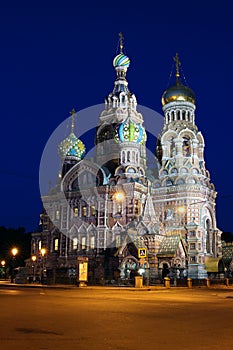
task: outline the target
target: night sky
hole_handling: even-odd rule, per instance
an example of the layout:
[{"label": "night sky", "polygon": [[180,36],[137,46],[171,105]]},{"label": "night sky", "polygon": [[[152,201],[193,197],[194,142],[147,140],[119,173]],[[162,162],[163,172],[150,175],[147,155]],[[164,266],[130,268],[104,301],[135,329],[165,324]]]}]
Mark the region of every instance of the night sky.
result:
[{"label": "night sky", "polygon": [[206,165],[218,192],[217,209],[218,228],[224,231],[233,231],[232,222],[233,197],[232,174],[232,135],[233,59],[233,37],[232,10],[230,1],[213,2],[208,0],[186,1],[144,1],[137,4],[133,1],[120,2],[108,1],[66,1],[29,1],[18,1],[0,2],[0,81],[1,127],[0,147],[1,151],[0,178],[1,207],[0,216],[0,226],[13,227],[24,226],[28,230],[37,230],[41,208],[39,185],[39,174],[40,160],[47,141],[52,133],[69,115],[69,111],[74,107],[77,111],[103,103],[106,95],[112,90],[115,77],[112,60],[116,54],[118,39],[118,33],[122,30],[125,40],[125,53],[132,59],[127,75],[130,90],[135,93],[139,104],[161,113],[161,95],[167,87],[175,53],[179,53],[187,83],[196,92],[196,124],[204,135],[206,144],[205,153]]}]

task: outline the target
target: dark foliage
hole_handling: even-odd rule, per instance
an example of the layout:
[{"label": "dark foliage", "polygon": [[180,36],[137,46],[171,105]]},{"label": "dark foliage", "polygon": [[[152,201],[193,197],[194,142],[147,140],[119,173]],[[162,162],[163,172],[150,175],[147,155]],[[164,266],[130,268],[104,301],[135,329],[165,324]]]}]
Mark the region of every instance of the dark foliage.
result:
[{"label": "dark foliage", "polygon": [[[6,266],[10,267],[14,263],[14,267],[21,266],[25,266],[25,259],[30,258],[30,249],[31,233],[26,233],[25,228],[21,227],[17,228],[18,229],[12,228],[7,228],[0,225],[0,259],[6,261]],[[14,262],[11,251],[11,249],[15,247],[18,249],[18,253],[15,258]]]},{"label": "dark foliage", "polygon": [[226,242],[233,242],[233,234],[230,232],[223,232],[221,236],[221,239]]}]

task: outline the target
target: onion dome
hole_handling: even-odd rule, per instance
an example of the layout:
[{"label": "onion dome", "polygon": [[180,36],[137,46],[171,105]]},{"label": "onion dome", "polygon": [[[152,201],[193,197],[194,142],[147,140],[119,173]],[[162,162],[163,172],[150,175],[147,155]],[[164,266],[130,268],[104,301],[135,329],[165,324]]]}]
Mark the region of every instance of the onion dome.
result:
[{"label": "onion dome", "polygon": [[122,67],[123,68],[128,68],[130,64],[130,60],[125,54],[121,53],[119,54],[114,58],[113,63],[114,68]]},{"label": "onion dome", "polygon": [[58,152],[61,159],[65,159],[66,157],[70,157],[77,160],[78,161],[82,159],[86,151],[85,146],[81,140],[77,138],[77,137],[74,133],[74,123],[75,111],[74,109],[70,112],[72,116],[71,132],[67,138],[62,141],[58,147]]},{"label": "onion dome", "polygon": [[147,135],[146,137],[146,132],[143,126],[132,121],[131,118],[127,118],[124,122],[120,124],[116,131],[115,140],[118,142],[134,142],[140,144],[144,144],[146,141]]},{"label": "onion dome", "polygon": [[58,148],[58,151],[61,158],[64,159],[67,157],[73,157],[78,159],[76,160],[81,160],[85,153],[85,146],[81,140],[80,141],[72,131],[69,136],[61,142]]},{"label": "onion dome", "polygon": [[181,64],[179,58],[178,53],[175,54],[177,55],[173,58],[175,62],[176,66],[176,83],[165,91],[162,96],[162,106],[166,105],[168,103],[177,101],[184,102],[191,102],[191,103],[195,104],[195,95],[192,89],[191,89],[187,86],[183,85],[180,81],[180,70],[179,68]]},{"label": "onion dome", "polygon": [[165,91],[162,96],[162,106],[170,102],[181,101],[186,101],[195,104],[195,95],[192,89],[189,88],[189,87],[182,84],[178,81],[177,81],[175,85],[172,86]]}]

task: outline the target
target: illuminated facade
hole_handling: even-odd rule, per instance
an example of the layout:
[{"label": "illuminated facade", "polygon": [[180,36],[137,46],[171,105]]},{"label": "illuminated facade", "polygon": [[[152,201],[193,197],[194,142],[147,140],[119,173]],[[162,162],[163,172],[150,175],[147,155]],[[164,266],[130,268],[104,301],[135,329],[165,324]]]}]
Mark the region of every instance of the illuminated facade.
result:
[{"label": "illuminated facade", "polygon": [[[84,158],[85,146],[74,134],[74,124],[75,112],[72,113],[71,133],[59,146],[58,150],[63,164],[57,184],[43,199],[44,210],[41,216],[41,232],[33,233],[32,240],[32,255],[40,256],[40,248],[45,246],[47,253],[45,262],[48,279],[55,281],[57,277],[66,281],[76,274],[77,256],[85,256],[89,258],[89,283],[101,283],[105,280],[112,281],[129,279],[139,271],[152,280],[156,280],[167,275],[174,277],[206,278],[207,274],[206,266],[208,259],[217,262],[221,257],[221,233],[216,227],[215,204],[216,193],[204,161],[204,138],[195,124],[195,96],[192,90],[181,83],[178,58],[176,55],[176,84],[165,91],[162,98],[164,117],[164,127],[158,138],[156,153],[158,167],[153,176],[147,174],[146,153],[146,131],[143,125],[143,117],[137,110],[137,101],[135,95],[129,91],[126,75],[131,60],[123,53],[123,46],[121,37],[119,54],[114,58],[113,65],[116,72],[116,78],[113,91],[105,98],[105,108],[99,117],[95,140],[96,148],[95,156],[92,160]],[[146,257],[139,257],[140,248],[146,250]]]},{"label": "illuminated facade", "polygon": [[166,228],[166,235],[179,234],[185,239],[188,253],[188,273],[191,278],[203,278],[207,277],[208,263],[216,264],[216,273],[218,270],[218,261],[220,260],[222,252],[221,241],[221,231],[218,230],[216,223],[215,203],[216,195],[215,187],[210,180],[210,172],[205,168],[204,151],[205,145],[203,135],[198,129],[195,123],[195,96],[192,90],[180,82],[179,61],[177,54],[175,58],[176,64],[176,81],[174,85],[165,91],[162,97],[162,101],[164,116],[164,127],[158,139],[157,150],[157,155],[160,163],[159,178],[154,182],[152,191],[154,202],[158,211],[162,216],[162,220]]}]

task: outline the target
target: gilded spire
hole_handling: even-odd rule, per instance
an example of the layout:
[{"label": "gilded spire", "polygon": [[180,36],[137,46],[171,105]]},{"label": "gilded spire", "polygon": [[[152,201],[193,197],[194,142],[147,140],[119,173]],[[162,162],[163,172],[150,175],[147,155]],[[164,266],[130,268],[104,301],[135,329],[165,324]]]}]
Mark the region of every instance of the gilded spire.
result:
[{"label": "gilded spire", "polygon": [[74,133],[75,122],[75,118],[74,120],[76,112],[74,108],[73,108],[70,113],[71,117],[71,132]]},{"label": "gilded spire", "polygon": [[120,53],[123,53],[123,40],[124,38],[122,32],[120,32],[119,35],[119,41]]},{"label": "gilded spire", "polygon": [[126,71],[130,64],[130,59],[123,53],[123,49],[124,45],[123,44],[124,38],[122,32],[121,32],[117,35],[119,35],[118,47],[117,50],[120,49],[120,53],[116,55],[113,61],[113,64],[114,68],[122,68],[121,70],[122,72],[122,69]]},{"label": "gilded spire", "polygon": [[173,58],[176,64],[176,80],[178,83],[180,75],[179,67],[181,64],[180,60],[179,59],[178,53],[177,52],[175,57],[173,57]]}]

